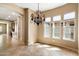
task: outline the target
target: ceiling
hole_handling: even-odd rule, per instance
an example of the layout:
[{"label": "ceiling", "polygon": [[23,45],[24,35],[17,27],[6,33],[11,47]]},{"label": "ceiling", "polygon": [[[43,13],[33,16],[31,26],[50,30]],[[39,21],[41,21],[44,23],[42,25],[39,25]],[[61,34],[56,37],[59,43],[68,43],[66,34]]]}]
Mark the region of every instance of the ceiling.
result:
[{"label": "ceiling", "polygon": [[11,21],[16,20],[16,19],[19,14],[7,8],[0,7],[0,21],[1,19],[4,20],[10,20]]},{"label": "ceiling", "polygon": [[[39,3],[39,9],[42,11],[44,11],[55,8],[63,5],[67,3]],[[22,8],[29,8],[35,11],[39,10],[38,9],[38,3],[16,3],[16,5]]]},{"label": "ceiling", "polygon": [[[11,20],[11,21],[16,20],[16,19],[19,14],[15,12],[14,11],[7,8],[0,7],[0,19]],[[39,7],[41,11],[43,11],[55,8],[63,5],[67,3],[39,3]],[[16,3],[17,6],[23,8],[29,8],[35,11],[39,10],[38,9],[38,3]]]}]

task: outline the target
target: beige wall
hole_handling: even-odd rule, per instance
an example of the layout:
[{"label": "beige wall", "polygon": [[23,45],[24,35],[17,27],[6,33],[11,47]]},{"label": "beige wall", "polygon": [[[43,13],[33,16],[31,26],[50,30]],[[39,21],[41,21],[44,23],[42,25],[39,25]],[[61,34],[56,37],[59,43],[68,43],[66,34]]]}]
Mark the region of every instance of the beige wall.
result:
[{"label": "beige wall", "polygon": [[29,9],[25,9],[25,13],[26,17],[25,15],[26,24],[25,22],[26,27],[25,25],[26,29],[26,35],[25,33],[26,37],[26,41],[28,45],[30,45],[36,42],[37,40],[37,25],[33,23],[35,22],[31,21],[31,17],[30,17],[32,13],[36,14],[35,13],[33,10]]},{"label": "beige wall", "polygon": [[[76,37],[75,42],[65,40],[61,39],[62,40],[55,39],[55,40],[51,38],[44,38],[44,34],[42,33],[44,33],[44,29],[43,24],[39,26],[38,35],[38,42],[47,43],[48,44],[55,45],[63,47],[70,49],[74,50],[72,51],[77,51],[78,47],[78,43],[77,32],[76,33]],[[71,4],[67,4],[63,6],[53,9],[42,12],[44,13],[46,17],[54,16],[55,15],[60,15],[58,14],[63,15],[65,13],[72,11],[76,11],[76,13],[77,13],[78,8],[77,10],[78,7],[77,4],[73,4],[69,3]],[[76,20],[77,20],[77,19],[76,18]],[[77,21],[76,22],[77,24]],[[76,15],[77,15],[77,14],[76,14]]]},{"label": "beige wall", "polygon": [[35,22],[31,21],[31,14],[35,12],[29,9],[29,13],[28,26],[28,31],[29,29],[28,34],[28,43],[29,45],[35,43],[37,40],[37,25],[33,23]]}]

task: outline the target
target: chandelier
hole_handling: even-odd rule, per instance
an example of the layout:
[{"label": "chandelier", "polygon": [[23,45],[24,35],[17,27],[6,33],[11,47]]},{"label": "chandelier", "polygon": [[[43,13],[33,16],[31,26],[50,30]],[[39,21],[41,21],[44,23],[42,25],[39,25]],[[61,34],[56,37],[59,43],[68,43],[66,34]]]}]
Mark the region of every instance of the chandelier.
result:
[{"label": "chandelier", "polygon": [[31,20],[38,25],[43,23],[44,20],[45,22],[45,15],[43,14],[42,13],[39,9],[39,2],[38,4],[38,10],[36,11],[36,15],[32,13],[31,16]]}]

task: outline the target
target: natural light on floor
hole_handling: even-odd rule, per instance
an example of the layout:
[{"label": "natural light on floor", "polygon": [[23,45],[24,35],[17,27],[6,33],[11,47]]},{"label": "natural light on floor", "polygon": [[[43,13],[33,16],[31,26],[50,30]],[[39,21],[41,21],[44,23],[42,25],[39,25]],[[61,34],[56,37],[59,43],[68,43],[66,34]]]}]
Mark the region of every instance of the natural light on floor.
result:
[{"label": "natural light on floor", "polygon": [[47,49],[48,50],[62,50],[60,48],[56,47],[52,47],[48,45],[39,45],[36,47],[42,47],[43,49],[43,47]]}]

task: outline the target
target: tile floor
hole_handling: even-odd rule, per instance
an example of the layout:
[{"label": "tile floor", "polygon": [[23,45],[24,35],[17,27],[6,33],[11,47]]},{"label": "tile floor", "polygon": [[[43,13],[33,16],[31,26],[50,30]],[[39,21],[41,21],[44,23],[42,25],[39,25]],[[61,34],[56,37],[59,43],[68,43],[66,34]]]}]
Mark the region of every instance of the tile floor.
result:
[{"label": "tile floor", "polygon": [[25,46],[20,46],[11,48],[4,50],[0,51],[0,56],[77,56],[77,53],[70,51],[66,49],[60,48],[59,47],[51,46],[43,44],[36,43],[36,44],[28,46],[29,47]]}]

